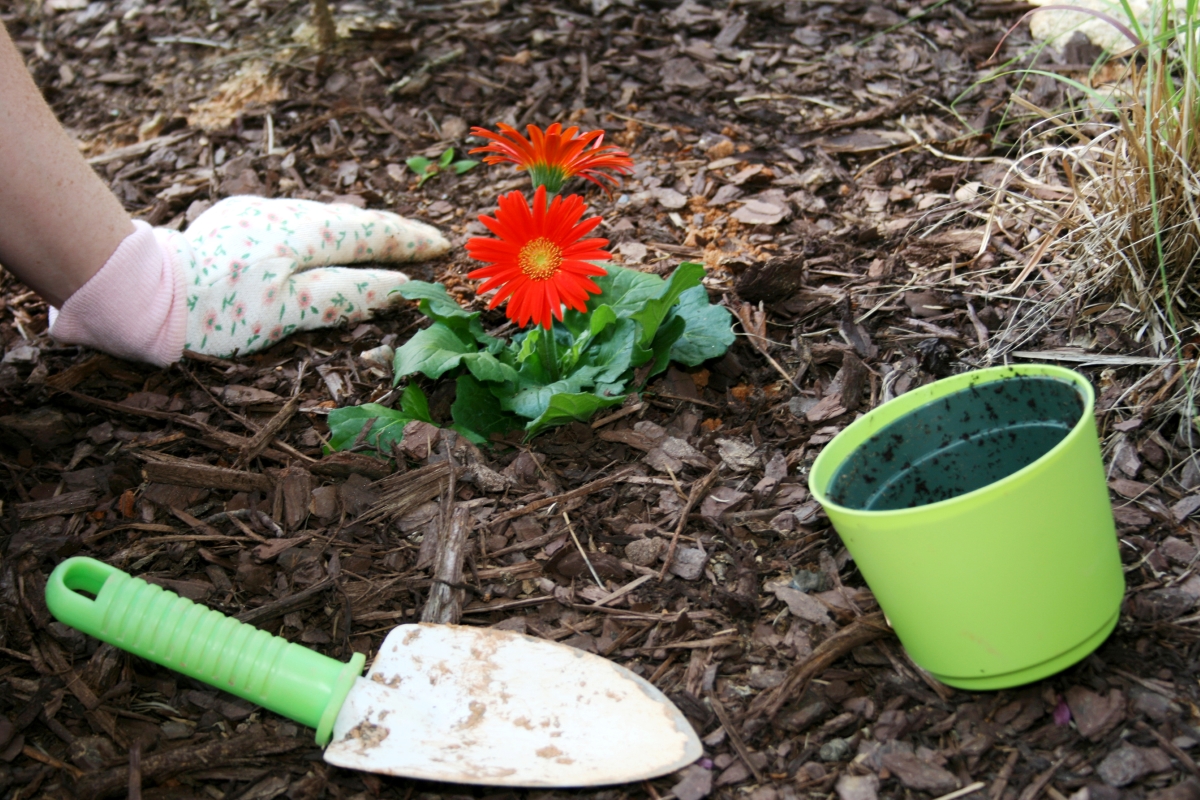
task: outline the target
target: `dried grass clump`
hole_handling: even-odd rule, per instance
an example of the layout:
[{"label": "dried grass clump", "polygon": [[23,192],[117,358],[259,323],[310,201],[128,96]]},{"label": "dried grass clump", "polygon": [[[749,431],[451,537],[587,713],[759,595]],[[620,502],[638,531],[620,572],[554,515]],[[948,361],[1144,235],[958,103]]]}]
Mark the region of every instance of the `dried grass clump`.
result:
[{"label": "dried grass clump", "polygon": [[1076,190],[1081,225],[1067,239],[1077,250],[1077,257],[1097,271],[1093,283],[1098,294],[1114,298],[1136,311],[1144,329],[1134,333],[1140,339],[1148,332],[1155,350],[1162,355],[1177,351],[1183,332],[1194,325],[1200,310],[1196,263],[1200,250],[1200,212],[1196,199],[1200,191],[1200,108],[1191,74],[1182,88],[1175,86],[1165,63],[1151,73],[1147,66],[1132,71],[1130,98],[1111,134],[1090,144],[1082,158],[1065,160],[1063,165]]},{"label": "dried grass clump", "polygon": [[1071,124],[1050,125],[1032,137],[1025,153],[1053,165],[1071,190],[1069,200],[1054,205],[1040,223],[1048,233],[1028,265],[1027,276],[1035,265],[1044,281],[1027,297],[1002,338],[1006,351],[1026,343],[1050,329],[1077,334],[1080,324],[1103,317],[1105,322],[1120,321],[1128,335],[1146,347],[1142,354],[1173,360],[1186,379],[1174,381],[1178,392],[1153,410],[1153,414],[1182,413],[1185,419],[1195,419],[1197,351],[1186,343],[1200,332],[1200,305],[1200,203],[1200,47],[1195,35],[1181,36],[1179,30],[1198,30],[1191,12],[1176,27],[1162,26],[1168,34],[1144,37],[1144,44],[1130,51],[1122,79],[1103,92],[1090,90],[1093,116],[1082,125],[1077,111]]}]

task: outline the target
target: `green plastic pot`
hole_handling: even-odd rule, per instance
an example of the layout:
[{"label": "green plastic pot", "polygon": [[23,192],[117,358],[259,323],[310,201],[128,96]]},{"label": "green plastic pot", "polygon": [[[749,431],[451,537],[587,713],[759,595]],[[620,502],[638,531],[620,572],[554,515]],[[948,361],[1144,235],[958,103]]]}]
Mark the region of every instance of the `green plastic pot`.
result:
[{"label": "green plastic pot", "polygon": [[1032,682],[1077,663],[1101,644],[1115,626],[1125,586],[1094,418],[1094,392],[1085,378],[1070,370],[1048,365],[1016,365],[981,370],[950,377],[906,393],[856,420],[825,447],[811,469],[809,483],[911,658],[944,684],[971,690],[1001,689]]}]

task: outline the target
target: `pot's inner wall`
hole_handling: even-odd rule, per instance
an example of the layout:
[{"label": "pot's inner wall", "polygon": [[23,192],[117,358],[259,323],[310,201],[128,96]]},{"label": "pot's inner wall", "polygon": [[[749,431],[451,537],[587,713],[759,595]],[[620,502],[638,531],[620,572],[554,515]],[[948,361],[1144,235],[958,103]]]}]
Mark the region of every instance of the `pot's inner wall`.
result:
[{"label": "pot's inner wall", "polygon": [[1012,377],[969,387],[927,404],[890,423],[852,453],[835,472],[828,494],[835,503],[853,509],[881,511],[916,507],[950,499],[991,484],[1032,463],[1057,445],[1078,422],[1085,403],[1077,389],[1069,382],[1047,377]]}]

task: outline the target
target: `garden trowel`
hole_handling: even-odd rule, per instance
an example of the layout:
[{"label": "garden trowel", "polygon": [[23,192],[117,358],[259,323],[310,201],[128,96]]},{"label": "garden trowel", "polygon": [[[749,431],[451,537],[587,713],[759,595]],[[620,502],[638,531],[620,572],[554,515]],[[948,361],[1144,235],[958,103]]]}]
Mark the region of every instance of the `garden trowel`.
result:
[{"label": "garden trowel", "polygon": [[685,767],[701,755],[701,745],[688,722],[669,700],[648,682],[610,661],[568,646],[496,629],[423,624],[401,625],[389,633],[366,677],[360,676],[366,656],[357,653],[345,664],[240,622],[91,558],[70,558],[52,572],[45,591],[48,608],[62,622],[117,647],[224,690],[314,728],[329,764],[411,778],[474,784],[535,787],[577,787],[621,783],[659,776]]}]

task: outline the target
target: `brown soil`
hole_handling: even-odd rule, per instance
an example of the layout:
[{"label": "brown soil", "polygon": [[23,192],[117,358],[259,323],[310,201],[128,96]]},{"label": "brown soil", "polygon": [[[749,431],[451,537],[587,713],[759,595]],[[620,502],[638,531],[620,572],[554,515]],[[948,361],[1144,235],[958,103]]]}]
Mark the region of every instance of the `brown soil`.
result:
[{"label": "brown soil", "polygon": [[[310,9],[280,0],[165,2],[17,1],[0,12],[51,104],[131,212],[155,224],[182,227],[217,198],[248,193],[355,202],[425,219],[462,244],[501,191],[526,185],[501,167],[435,177],[418,189],[405,158],[471,148],[470,125],[566,122],[605,130],[638,166],[614,197],[583,189],[621,262],[661,273],[688,259],[706,263],[711,298],[736,312],[743,335],[725,358],[692,371],[671,370],[617,413],[484,452],[439,437],[410,437],[398,467],[363,453],[324,455],[328,408],[396,398],[388,375],[358,354],[407,337],[423,318],[404,306],[354,328],[299,335],[263,353],[233,360],[196,356],[161,371],[50,342],[43,302],[6,276],[0,297],[0,727],[0,796],[214,798],[510,797],[518,793],[389,779],[325,766],[307,729],[96,642],[52,620],[41,595],[47,574],[68,555],[89,555],[337,658],[372,650],[393,625],[419,620],[436,584],[432,571],[451,503],[471,511],[464,566],[447,605],[467,625],[499,625],[602,654],[645,676],[677,702],[707,744],[705,760],[675,776],[583,793],[594,797],[937,798],[962,788],[974,800],[1198,798],[1196,648],[1197,472],[1178,420],[1156,410],[1175,382],[1169,370],[1127,358],[1141,352],[1115,317],[1081,315],[1040,335],[1040,358],[1076,363],[1095,383],[1129,592],[1116,633],[1080,665],[1023,689],[977,694],[945,688],[915,666],[880,621],[874,599],[804,483],[815,454],[855,416],[908,389],[1009,353],[1006,317],[1053,279],[1049,267],[1026,269],[1041,234],[1020,220],[986,230],[986,187],[999,185],[1026,120],[1004,114],[1013,81],[977,82],[1003,33],[1028,8],[1020,3],[613,2],[533,4],[478,0],[432,5],[349,1],[333,8],[342,38],[322,56],[292,37]],[[411,270],[475,303],[460,245],[445,259]],[[1060,84],[1038,77],[1021,90],[1044,108],[1063,102]],[[821,584],[792,610],[772,589],[801,579]],[[1047,68],[1074,75],[1096,54],[1071,47]],[[566,531],[567,517],[606,585],[598,588]],[[600,610],[592,603],[644,574],[653,576]],[[436,418],[449,417],[446,389],[426,384]],[[1019,57],[1030,45],[1020,27],[997,58]]]}]

